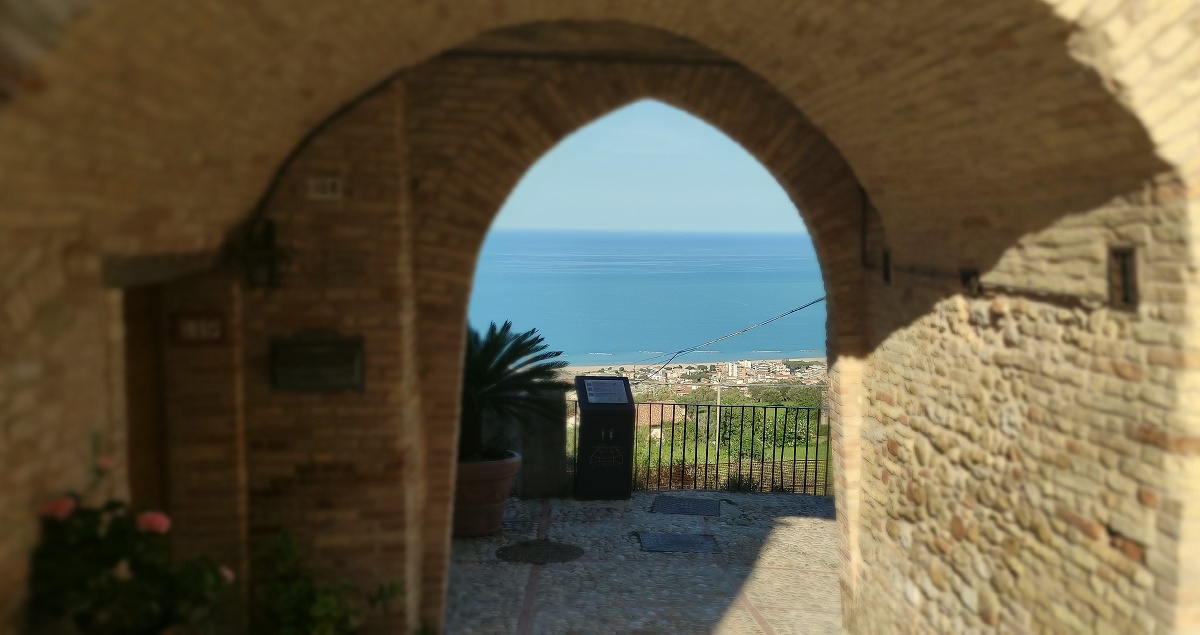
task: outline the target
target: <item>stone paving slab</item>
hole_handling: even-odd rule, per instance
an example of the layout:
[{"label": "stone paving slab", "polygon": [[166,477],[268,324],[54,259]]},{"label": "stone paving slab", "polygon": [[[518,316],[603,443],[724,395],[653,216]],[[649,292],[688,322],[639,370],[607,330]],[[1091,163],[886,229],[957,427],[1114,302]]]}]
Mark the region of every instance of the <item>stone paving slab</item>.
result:
[{"label": "stone paving slab", "polygon": [[[447,633],[646,634],[841,633],[836,538],[831,499],[781,494],[672,491],[670,495],[721,500],[720,515],[712,517],[652,513],[655,492],[636,492],[630,501],[594,501],[552,500],[543,520],[543,501],[512,501],[501,533],[487,537],[454,541],[446,622]],[[548,539],[578,546],[585,552],[577,561],[539,565],[499,562],[494,555],[498,547],[538,537],[539,527]],[[636,532],[679,533],[711,537],[725,554],[643,552]],[[533,609],[522,618],[526,605]]]},{"label": "stone paving slab", "polygon": [[638,536],[641,543],[641,550],[655,552],[700,553],[720,553],[719,547],[711,535],[647,532],[639,532]]}]

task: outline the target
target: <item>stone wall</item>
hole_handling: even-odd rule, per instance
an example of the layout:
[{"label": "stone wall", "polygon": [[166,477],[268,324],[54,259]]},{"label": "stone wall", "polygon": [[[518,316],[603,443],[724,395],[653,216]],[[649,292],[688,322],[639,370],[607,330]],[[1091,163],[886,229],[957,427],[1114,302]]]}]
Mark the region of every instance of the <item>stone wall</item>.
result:
[{"label": "stone wall", "polygon": [[[30,233],[0,238],[0,310],[0,519],[0,620],[0,631],[9,632],[22,604],[29,557],[38,537],[37,508],[49,497],[75,491],[93,502],[126,493],[124,403],[120,382],[109,382],[108,377],[120,377],[124,367],[120,296],[101,288],[98,258],[88,254],[78,241]],[[94,460],[107,454],[118,468],[104,481],[93,485]]]},{"label": "stone wall", "polygon": [[[176,421],[222,452],[216,461],[194,448],[194,491],[225,497],[201,523],[223,518],[232,539],[196,536],[238,558],[273,527],[293,523],[317,550],[319,566],[367,580],[399,570],[408,588],[401,623],[438,622],[445,584],[458,357],[475,254],[495,211],[531,162],[571,130],[633,99],[652,96],[685,108],[729,133],[771,169],[810,223],[831,295],[831,376],[844,607],[852,631],[968,629],[994,622],[1009,629],[1169,631],[1196,626],[1200,587],[1196,372],[1196,181],[1200,173],[1200,112],[1192,106],[1200,65],[1196,1],[950,2],[807,4],[773,0],[735,8],[722,0],[571,5],[545,0],[462,5],[368,2],[349,12],[337,2],[257,5],[211,0],[181,6],[135,0],[57,3],[11,0],[1,5],[0,103],[0,518],[0,628],[15,623],[41,499],[87,485],[95,445],[125,464],[120,301],[101,284],[105,258],[215,251],[264,199],[294,257],[283,289],[266,293],[239,288],[234,272],[215,273],[192,291],[241,314],[242,363],[215,373],[228,413],[209,418],[179,400]],[[564,19],[593,21],[610,30],[634,24],[688,38],[711,51],[718,63],[434,57],[494,28]],[[275,395],[263,383],[265,339],[318,321],[369,336],[369,390],[357,399]],[[1105,246],[1138,245],[1143,301],[1133,314],[1104,308]],[[878,213],[894,267],[891,286],[860,259],[861,185]],[[350,195],[338,204],[298,195],[316,173],[345,175]],[[338,108],[405,68],[405,74],[325,128],[287,164],[299,141]],[[967,298],[957,280],[961,267],[983,272],[983,295]],[[325,417],[345,415],[353,434],[329,441]],[[122,494],[123,467],[105,487]],[[354,278],[364,267],[377,276],[369,285]]]},{"label": "stone wall", "polygon": [[[1108,633],[1153,632],[1189,624],[1188,608],[1180,604],[1191,578],[1179,564],[1189,559],[1180,539],[1194,503],[1192,487],[1179,477],[1195,468],[1194,445],[1181,412],[1183,373],[1195,367],[1194,354],[1171,344],[1185,341],[1183,269],[1188,263],[1183,237],[1172,229],[1184,210],[1169,186],[1117,201],[1026,237],[984,279],[984,298],[949,297],[955,288],[940,280],[900,273],[891,287],[874,284],[873,327],[891,333],[870,354],[863,391],[867,412],[864,434],[861,608],[882,607],[886,610],[862,612],[858,623],[889,623],[906,630],[961,632],[998,625],[1009,632],[1047,628]],[[1106,303],[1107,244],[1137,245],[1141,272],[1141,304],[1135,312],[1112,309]],[[1009,282],[1038,284],[1046,293],[1008,286]],[[907,320],[912,304],[921,307],[917,319]]]}]

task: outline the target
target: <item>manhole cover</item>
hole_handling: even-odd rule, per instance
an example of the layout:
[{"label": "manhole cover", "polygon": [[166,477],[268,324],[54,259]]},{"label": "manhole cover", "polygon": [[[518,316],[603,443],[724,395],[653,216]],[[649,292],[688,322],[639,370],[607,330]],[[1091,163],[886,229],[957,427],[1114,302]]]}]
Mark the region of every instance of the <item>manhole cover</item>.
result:
[{"label": "manhole cover", "polygon": [[702,498],[676,497],[661,495],[655,498],[652,504],[651,511],[657,513],[710,516],[720,516],[720,501],[716,499]]},{"label": "manhole cover", "polygon": [[558,543],[543,539],[538,539],[511,544],[497,550],[496,555],[499,559],[506,561],[537,564],[541,565],[556,562],[566,562],[580,557],[583,553],[583,549],[573,545]]},{"label": "manhole cover", "polygon": [[640,532],[638,534],[642,551],[658,552],[719,553],[719,549],[714,538],[708,535],[664,533]]}]

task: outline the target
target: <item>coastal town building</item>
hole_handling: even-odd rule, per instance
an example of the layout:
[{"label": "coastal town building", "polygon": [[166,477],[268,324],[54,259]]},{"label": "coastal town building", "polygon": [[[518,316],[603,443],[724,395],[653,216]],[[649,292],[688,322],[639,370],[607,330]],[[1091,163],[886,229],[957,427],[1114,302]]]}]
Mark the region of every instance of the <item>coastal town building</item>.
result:
[{"label": "coastal town building", "polygon": [[[746,385],[768,383],[802,383],[808,385],[823,385],[828,381],[826,364],[813,360],[780,360],[748,360],[703,364],[681,363],[662,366],[629,365],[623,373],[615,367],[582,367],[581,373],[622,375],[634,380],[637,387],[665,384],[684,386],[717,385]],[[794,365],[794,370],[788,366],[789,362]]]}]

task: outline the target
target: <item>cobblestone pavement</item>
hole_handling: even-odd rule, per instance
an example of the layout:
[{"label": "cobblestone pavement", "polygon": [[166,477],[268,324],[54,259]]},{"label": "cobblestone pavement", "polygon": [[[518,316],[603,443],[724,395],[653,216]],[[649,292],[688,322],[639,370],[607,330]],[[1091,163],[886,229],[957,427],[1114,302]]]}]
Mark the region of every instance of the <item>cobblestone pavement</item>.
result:
[{"label": "cobblestone pavement", "polygon": [[[512,500],[501,532],[485,538],[454,540],[447,614],[447,633],[545,635],[716,633],[816,634],[841,633],[836,538],[832,499],[790,494],[665,491],[635,493],[630,501]],[[584,548],[583,557],[566,563],[536,565],[498,561],[495,551],[504,545],[540,537]],[[717,554],[641,552],[637,531],[713,535],[721,551]],[[650,513],[656,495],[707,497],[722,500],[719,518]]]}]

